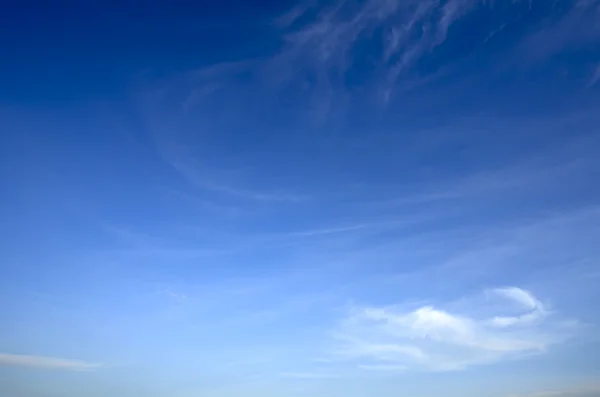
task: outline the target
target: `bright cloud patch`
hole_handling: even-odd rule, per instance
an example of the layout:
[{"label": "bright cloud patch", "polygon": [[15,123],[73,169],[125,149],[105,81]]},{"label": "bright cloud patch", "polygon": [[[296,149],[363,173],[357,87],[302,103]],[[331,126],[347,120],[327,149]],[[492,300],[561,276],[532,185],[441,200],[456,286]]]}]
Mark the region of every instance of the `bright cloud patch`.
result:
[{"label": "bright cloud patch", "polygon": [[546,314],[544,306],[529,293],[521,289],[513,287],[508,288],[495,289],[493,292],[507,299],[512,300],[521,305],[528,312],[515,316],[496,316],[491,320],[491,324],[500,327],[505,327],[534,322],[543,318]]},{"label": "bright cloud patch", "polygon": [[336,338],[342,343],[338,353],[347,360],[358,360],[360,367],[377,368],[408,368],[441,371],[464,369],[471,366],[543,352],[547,347],[562,340],[567,334],[567,329],[547,312],[543,305],[530,292],[514,287],[493,290],[488,296],[494,299],[473,299],[462,305],[464,309],[451,311],[431,306],[425,306],[410,310],[403,310],[396,307],[365,307],[355,310],[342,324]]}]

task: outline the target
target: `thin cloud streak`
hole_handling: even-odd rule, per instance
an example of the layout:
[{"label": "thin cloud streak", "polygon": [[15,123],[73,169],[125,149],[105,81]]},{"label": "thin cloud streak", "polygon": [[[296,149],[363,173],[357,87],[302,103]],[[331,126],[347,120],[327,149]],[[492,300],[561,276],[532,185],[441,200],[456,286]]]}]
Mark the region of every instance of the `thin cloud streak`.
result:
[{"label": "thin cloud streak", "polygon": [[339,377],[339,375],[327,373],[313,372],[282,372],[279,376],[283,378],[294,379],[316,380],[321,379],[330,379]]},{"label": "thin cloud streak", "polygon": [[600,62],[596,67],[593,73],[589,83],[588,82],[588,87],[592,87],[596,85],[600,79]]},{"label": "thin cloud streak", "polygon": [[89,371],[101,367],[102,364],[76,360],[52,357],[27,355],[10,354],[6,353],[0,353],[0,365],[17,366],[51,370],[84,371]]}]

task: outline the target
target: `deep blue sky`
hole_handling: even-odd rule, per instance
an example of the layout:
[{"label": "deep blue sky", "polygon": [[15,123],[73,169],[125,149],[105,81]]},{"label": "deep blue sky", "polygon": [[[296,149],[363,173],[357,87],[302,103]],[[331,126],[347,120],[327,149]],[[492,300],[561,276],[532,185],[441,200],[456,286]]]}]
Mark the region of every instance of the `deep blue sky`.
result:
[{"label": "deep blue sky", "polygon": [[598,326],[600,238],[600,159],[600,2],[596,0],[418,0],[329,1],[324,3],[259,1],[183,4],[82,2],[4,2],[0,18],[0,201],[0,395],[9,397],[146,396],[421,396],[599,396],[600,388]]}]

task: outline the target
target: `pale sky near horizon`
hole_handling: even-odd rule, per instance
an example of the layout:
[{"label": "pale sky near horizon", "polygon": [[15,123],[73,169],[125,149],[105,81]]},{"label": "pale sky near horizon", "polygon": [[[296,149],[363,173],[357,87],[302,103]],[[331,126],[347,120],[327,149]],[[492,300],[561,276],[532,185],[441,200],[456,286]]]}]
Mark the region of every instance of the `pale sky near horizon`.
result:
[{"label": "pale sky near horizon", "polygon": [[600,184],[600,0],[448,0],[234,1],[175,4],[68,1],[52,3],[7,1],[0,12],[0,378],[1,397],[302,397],[600,397]]}]

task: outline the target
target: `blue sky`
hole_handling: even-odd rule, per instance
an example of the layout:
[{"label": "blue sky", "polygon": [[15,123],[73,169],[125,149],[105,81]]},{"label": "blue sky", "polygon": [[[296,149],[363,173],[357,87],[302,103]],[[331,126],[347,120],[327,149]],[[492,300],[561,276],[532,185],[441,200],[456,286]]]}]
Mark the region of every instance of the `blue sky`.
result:
[{"label": "blue sky", "polygon": [[293,396],[400,396],[589,397],[600,395],[600,342],[597,337],[600,271],[600,189],[596,183],[600,169],[600,2],[595,0],[399,0],[199,3],[195,5],[119,4],[67,1],[50,5],[10,2],[0,17],[0,130],[2,201],[0,208],[0,394],[7,397],[146,396],[166,397]]}]

